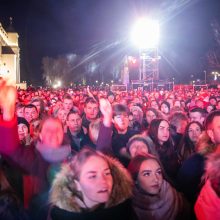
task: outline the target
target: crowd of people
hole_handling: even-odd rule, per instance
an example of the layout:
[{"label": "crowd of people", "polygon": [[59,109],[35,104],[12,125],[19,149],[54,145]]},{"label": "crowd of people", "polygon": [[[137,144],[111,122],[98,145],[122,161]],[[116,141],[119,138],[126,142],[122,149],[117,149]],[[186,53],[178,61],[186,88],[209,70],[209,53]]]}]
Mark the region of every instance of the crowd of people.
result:
[{"label": "crowd of people", "polygon": [[183,219],[214,220],[220,219],[220,89],[214,89],[166,91],[162,90],[147,91],[131,90],[126,92],[110,91],[99,88],[92,89],[88,87],[83,88],[53,89],[44,88],[21,90],[7,84],[6,80],[0,79],[0,107],[1,111],[0,126],[0,188],[0,219],[28,219],[54,220],[77,219],[90,220],[94,219],[159,220],[179,220]]}]

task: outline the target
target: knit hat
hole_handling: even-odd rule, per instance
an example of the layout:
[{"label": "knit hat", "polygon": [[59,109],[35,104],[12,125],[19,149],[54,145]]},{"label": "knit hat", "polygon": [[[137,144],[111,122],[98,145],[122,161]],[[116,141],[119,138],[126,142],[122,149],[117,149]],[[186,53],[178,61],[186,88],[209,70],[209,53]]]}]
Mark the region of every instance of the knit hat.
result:
[{"label": "knit hat", "polygon": [[155,151],[152,140],[147,136],[146,137],[142,135],[137,134],[137,135],[132,136],[129,140],[126,146],[127,151],[128,153],[131,146],[135,141],[139,141],[144,143],[148,149],[148,152],[152,154],[156,154]]},{"label": "knit hat", "polygon": [[20,125],[18,124],[23,124],[27,126],[28,130],[29,133],[30,131],[30,125],[26,119],[22,117],[17,117],[17,124]]}]

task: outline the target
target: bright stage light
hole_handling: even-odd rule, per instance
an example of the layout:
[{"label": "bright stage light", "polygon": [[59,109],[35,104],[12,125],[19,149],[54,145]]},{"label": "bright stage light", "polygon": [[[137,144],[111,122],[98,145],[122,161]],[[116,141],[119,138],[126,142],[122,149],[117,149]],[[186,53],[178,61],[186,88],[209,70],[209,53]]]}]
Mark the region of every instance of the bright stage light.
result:
[{"label": "bright stage light", "polygon": [[54,89],[55,87],[55,89],[59,87],[61,87],[62,83],[59,79],[53,86]]},{"label": "bright stage light", "polygon": [[158,21],[154,20],[150,20],[145,18],[143,18],[139,20],[133,28],[132,30],[131,37],[132,42],[140,49],[155,48],[158,46],[159,40],[159,25]]},{"label": "bright stage light", "polygon": [[62,81],[57,81],[57,86],[60,87],[62,83],[60,82]]}]

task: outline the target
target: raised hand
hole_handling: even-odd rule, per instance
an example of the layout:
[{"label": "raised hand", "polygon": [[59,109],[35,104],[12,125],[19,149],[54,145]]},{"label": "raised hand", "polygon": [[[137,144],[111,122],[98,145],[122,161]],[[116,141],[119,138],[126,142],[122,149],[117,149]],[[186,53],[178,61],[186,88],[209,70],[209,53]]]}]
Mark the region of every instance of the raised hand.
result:
[{"label": "raised hand", "polygon": [[100,110],[104,117],[105,116],[110,115],[112,116],[112,107],[109,101],[108,100],[108,99],[101,98],[99,101],[100,106]]},{"label": "raised hand", "polygon": [[87,88],[87,93],[89,96],[90,97],[94,98],[94,97],[90,90],[89,86],[87,86],[86,90]]},{"label": "raised hand", "polygon": [[15,105],[17,96],[17,92],[15,87],[11,85],[7,85],[7,82],[3,79],[1,77],[0,82],[0,108],[2,109],[3,115],[3,120],[8,121],[12,120],[14,118],[15,110]]},{"label": "raised hand", "polygon": [[99,101],[100,106],[100,110],[103,115],[104,119],[103,117],[103,121],[104,125],[108,127],[111,126],[112,118],[112,107],[110,103],[107,99],[101,98]]}]

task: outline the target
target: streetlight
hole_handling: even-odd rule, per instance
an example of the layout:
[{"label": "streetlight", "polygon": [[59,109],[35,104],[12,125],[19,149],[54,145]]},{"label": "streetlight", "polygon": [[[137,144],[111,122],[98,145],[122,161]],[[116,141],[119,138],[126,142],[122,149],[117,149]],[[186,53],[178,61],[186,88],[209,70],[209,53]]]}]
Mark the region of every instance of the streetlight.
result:
[{"label": "streetlight", "polygon": [[158,55],[159,33],[159,23],[158,21],[145,18],[140,18],[134,26],[131,33],[131,39],[134,45],[139,48],[139,54],[141,62],[140,61],[139,74],[139,80],[144,80],[148,77],[150,76],[155,79],[158,79],[159,72],[158,63],[159,58]]},{"label": "streetlight", "polygon": [[205,84],[207,84],[207,74],[206,70],[204,70],[205,78]]}]

